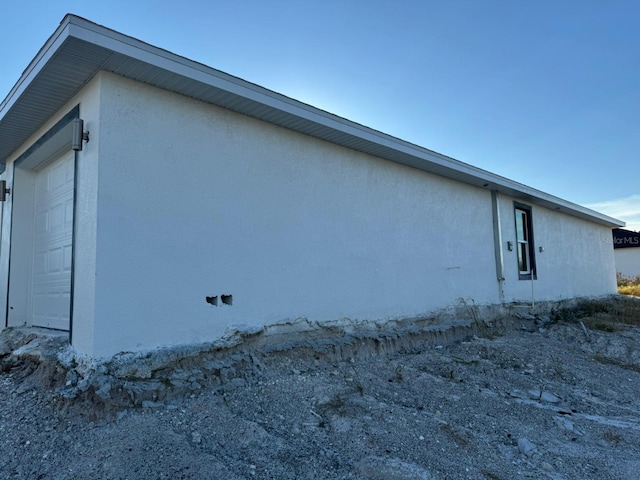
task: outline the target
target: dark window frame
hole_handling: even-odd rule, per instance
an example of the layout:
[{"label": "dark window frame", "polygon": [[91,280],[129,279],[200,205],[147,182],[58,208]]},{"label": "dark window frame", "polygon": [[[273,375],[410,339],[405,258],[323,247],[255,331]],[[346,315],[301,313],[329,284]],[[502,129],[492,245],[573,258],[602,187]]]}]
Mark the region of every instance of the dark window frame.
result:
[{"label": "dark window frame", "polygon": [[[518,258],[516,263],[518,270],[519,280],[533,280],[537,279],[537,274],[535,248],[533,221],[532,208],[531,206],[514,201],[514,219],[516,231],[516,249],[517,255],[520,255],[522,246],[526,241],[528,255],[526,259],[528,262],[528,272],[524,273],[520,268],[520,262]],[[518,237],[518,211],[525,212],[525,223],[524,228],[526,237],[523,242]]]}]

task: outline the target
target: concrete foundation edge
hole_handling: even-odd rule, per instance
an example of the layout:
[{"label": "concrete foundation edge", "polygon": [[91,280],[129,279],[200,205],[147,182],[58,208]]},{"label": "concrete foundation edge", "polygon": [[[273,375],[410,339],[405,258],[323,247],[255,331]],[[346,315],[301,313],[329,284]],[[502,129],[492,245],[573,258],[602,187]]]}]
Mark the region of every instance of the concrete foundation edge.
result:
[{"label": "concrete foundation edge", "polygon": [[329,322],[311,322],[304,318],[260,328],[239,326],[228,331],[224,337],[206,344],[157,349],[138,353],[121,353],[108,360],[99,362],[79,357],[63,336],[36,329],[24,328],[7,328],[0,336],[0,367],[5,371],[16,371],[24,380],[22,389],[46,387],[52,391],[57,401],[68,406],[89,402],[100,411],[115,411],[133,407],[161,407],[174,398],[201,393],[206,387],[233,388],[243,382],[242,377],[252,370],[263,368],[260,359],[267,355],[295,355],[299,357],[338,361],[377,355],[418,352],[430,347],[443,346],[477,336],[496,336],[510,328],[535,328],[548,322],[555,311],[574,306],[581,298],[536,304],[478,305],[462,300],[458,306],[423,317],[372,322],[354,321],[347,319]]}]

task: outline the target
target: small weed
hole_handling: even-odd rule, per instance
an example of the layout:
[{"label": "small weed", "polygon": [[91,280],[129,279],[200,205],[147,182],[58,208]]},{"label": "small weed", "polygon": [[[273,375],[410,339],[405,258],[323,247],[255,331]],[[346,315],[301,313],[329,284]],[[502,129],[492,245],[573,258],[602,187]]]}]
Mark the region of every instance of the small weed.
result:
[{"label": "small weed", "polygon": [[609,301],[605,300],[585,300],[578,305],[579,310],[579,314],[584,317],[592,316],[599,313],[608,313],[611,309],[611,305]]},{"label": "small weed", "polygon": [[553,376],[558,379],[563,379],[564,377],[564,371],[563,362],[561,358],[557,357],[552,357],[552,362]]},{"label": "small weed", "polygon": [[455,356],[452,356],[453,361],[457,362],[458,363],[469,365],[477,365],[479,364],[479,360],[475,358],[470,359],[470,360]]},{"label": "small weed", "polygon": [[611,333],[620,330],[615,325],[607,323],[593,323],[592,325],[591,323],[591,328],[602,331]]},{"label": "small weed", "polygon": [[478,308],[475,304],[473,298],[470,298],[470,305],[462,296],[459,300],[461,305],[466,309],[473,320],[474,322],[478,322],[479,320],[479,315]]},{"label": "small weed", "polygon": [[502,477],[488,470],[482,470],[482,474],[487,478],[491,480],[502,480]]},{"label": "small weed", "polygon": [[640,365],[634,364],[627,364],[620,361],[619,360],[596,353],[593,358],[597,362],[608,365],[614,365],[622,368],[628,370],[640,373]]},{"label": "small weed", "polygon": [[622,442],[623,438],[620,434],[614,433],[610,431],[606,431],[603,435],[603,438],[607,441],[612,443],[616,446],[618,446],[618,444]]},{"label": "small weed", "polygon": [[387,379],[390,382],[396,382],[401,383],[404,379],[404,375],[403,370],[404,372],[405,365],[401,363],[394,365],[392,361],[387,357],[386,361],[389,366],[389,368],[393,369],[394,374],[393,377]]},{"label": "small weed", "polygon": [[573,307],[559,309],[552,311],[552,318],[553,322],[574,323],[581,320],[588,328],[608,332],[614,332],[618,331],[627,325],[640,326],[640,302],[636,298],[620,297],[612,297],[608,299],[586,300],[581,301]]},{"label": "small weed", "polygon": [[562,308],[558,309],[554,308],[550,311],[551,325],[558,323],[564,323],[569,322],[573,318],[571,310],[567,308]]},{"label": "small weed", "polygon": [[357,371],[354,366],[352,366],[356,388],[360,396],[364,396],[365,390],[364,386],[361,380]]},{"label": "small weed", "polygon": [[336,394],[327,402],[318,407],[318,409],[321,413],[330,412],[338,413],[337,414],[342,417],[347,415],[347,403],[346,398],[344,394]]},{"label": "small weed", "polygon": [[449,423],[445,423],[440,426],[440,429],[444,432],[451,438],[460,446],[468,446],[470,442],[468,436],[465,431],[461,432],[456,429]]},{"label": "small weed", "polygon": [[551,315],[552,322],[571,322],[578,319],[592,316],[599,313],[607,313],[611,308],[611,300],[590,299],[579,301],[577,304],[571,307],[556,309],[552,310]]}]

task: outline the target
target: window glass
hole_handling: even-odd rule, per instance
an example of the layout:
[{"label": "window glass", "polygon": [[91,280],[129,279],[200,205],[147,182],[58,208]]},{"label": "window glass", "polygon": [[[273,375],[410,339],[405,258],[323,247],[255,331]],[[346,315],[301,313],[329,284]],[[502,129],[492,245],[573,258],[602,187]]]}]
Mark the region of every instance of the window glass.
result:
[{"label": "window glass", "polygon": [[532,230],[530,209],[526,206],[516,205],[515,210],[516,238],[518,270],[521,279],[529,279],[535,275],[535,261],[533,257],[533,240],[531,234]]},{"label": "window glass", "polygon": [[521,242],[518,246],[518,261],[519,271],[522,273],[529,273],[528,261],[528,257],[527,244]]},{"label": "window glass", "polygon": [[516,235],[518,241],[522,241],[526,240],[525,235],[525,229],[524,225],[525,219],[525,212],[516,209]]}]

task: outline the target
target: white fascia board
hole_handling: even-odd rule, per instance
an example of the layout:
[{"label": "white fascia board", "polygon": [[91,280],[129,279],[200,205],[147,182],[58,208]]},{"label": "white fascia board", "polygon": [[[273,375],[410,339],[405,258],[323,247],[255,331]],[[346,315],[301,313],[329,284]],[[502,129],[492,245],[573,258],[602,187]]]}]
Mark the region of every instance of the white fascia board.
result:
[{"label": "white fascia board", "polygon": [[469,184],[469,176],[477,181],[473,184],[488,184],[487,188],[500,191],[520,198],[525,197],[540,201],[546,206],[553,209],[555,205],[566,213],[577,213],[580,217],[590,219],[611,226],[618,226],[624,224],[618,220],[580,206],[503,177],[380,132],[316,108],[204,65],[87,21],[78,17],[68,17],[69,35],[103,47],[128,57],[239,96],[244,98],[343,133],[406,154],[426,164],[413,166],[428,171],[436,166],[449,172],[449,177]]},{"label": "white fascia board", "polygon": [[525,200],[530,199],[548,208],[557,210],[609,226],[623,226],[623,222],[460,161],[399,139],[316,108],[194,61],[188,59],[73,15],[68,15],[32,61],[0,107],[0,120],[18,99],[43,67],[70,36],[112,51],[132,59],[210,86],[256,103],[333,130],[354,138],[404,154],[416,160],[411,166],[456,180],[493,190]]}]

